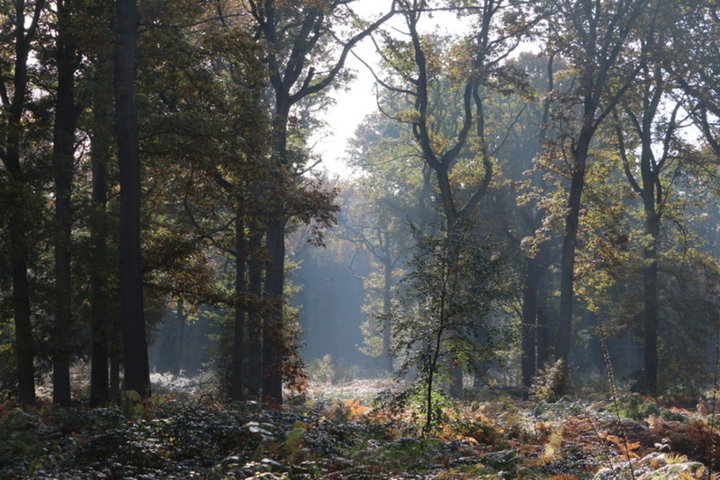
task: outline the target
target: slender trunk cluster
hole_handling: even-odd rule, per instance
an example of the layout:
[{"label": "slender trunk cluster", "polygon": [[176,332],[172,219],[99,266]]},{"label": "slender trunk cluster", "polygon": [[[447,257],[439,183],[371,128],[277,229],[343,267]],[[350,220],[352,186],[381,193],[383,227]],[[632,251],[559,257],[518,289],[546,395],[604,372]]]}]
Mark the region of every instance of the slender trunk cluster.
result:
[{"label": "slender trunk cluster", "polygon": [[34,360],[35,352],[30,304],[30,287],[28,275],[29,259],[29,237],[31,233],[31,212],[27,207],[32,204],[32,195],[28,177],[21,162],[23,129],[22,120],[26,107],[28,91],[28,62],[31,46],[38,26],[38,22],[45,5],[44,0],[37,0],[32,10],[28,12],[25,0],[17,0],[15,4],[13,32],[14,68],[11,80],[12,98],[8,95],[8,90],[3,83],[2,100],[5,111],[3,144],[0,149],[0,157],[9,175],[10,183],[10,201],[14,206],[8,220],[8,225],[12,287],[12,305],[15,328],[15,349],[18,384],[18,400],[23,405],[31,405],[35,403],[35,377]]}]

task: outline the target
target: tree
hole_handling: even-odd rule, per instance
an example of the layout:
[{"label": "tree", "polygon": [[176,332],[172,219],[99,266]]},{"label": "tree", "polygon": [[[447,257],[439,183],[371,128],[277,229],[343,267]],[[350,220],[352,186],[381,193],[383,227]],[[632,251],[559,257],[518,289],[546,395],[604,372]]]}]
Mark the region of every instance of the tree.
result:
[{"label": "tree", "polygon": [[[422,157],[432,171],[439,191],[438,206],[444,215],[443,228],[449,239],[455,239],[454,229],[471,216],[488,190],[493,174],[493,152],[486,136],[486,121],[484,113],[485,88],[502,85],[505,89],[516,87],[521,83],[514,70],[504,68],[502,62],[517,46],[521,37],[538,21],[521,19],[512,24],[500,25],[504,12],[523,7],[510,0],[506,1],[486,0],[470,6],[477,24],[470,38],[459,41],[444,52],[439,39],[421,35],[418,26],[425,10],[431,8],[431,3],[424,0],[413,0],[400,3],[410,39],[406,44],[386,35],[384,56],[387,66],[398,79],[398,85],[378,79],[379,83],[391,92],[406,96],[413,109],[405,115],[397,115],[399,120],[410,124],[413,136]],[[483,173],[468,181],[459,182],[461,187],[453,186],[453,171],[461,170],[461,160],[475,167]],[[462,368],[455,368],[451,392],[455,397],[462,391]],[[447,100],[447,92],[459,99],[460,107]],[[471,142],[475,142],[475,149],[471,149]],[[474,126],[475,136],[470,137]]]},{"label": "tree", "polygon": [[515,205],[501,220],[500,234],[511,238],[522,259],[523,269],[522,305],[520,335],[521,356],[520,361],[522,384],[525,389],[529,388],[538,369],[543,368],[549,357],[547,309],[549,285],[553,280],[548,272],[552,261],[554,245],[546,222],[549,218],[548,198],[551,190],[544,177],[542,151],[547,137],[552,135],[549,126],[550,106],[556,92],[567,88],[562,79],[563,65],[552,56],[546,57],[523,52],[514,62],[516,67],[525,72],[533,95],[494,96],[489,99],[489,116],[495,119],[494,124],[503,122],[503,131],[507,131],[507,141],[502,143],[496,155],[498,174],[495,198],[497,204],[493,210],[507,209],[508,200]]},{"label": "tree", "polygon": [[91,342],[90,353],[90,406],[104,406],[115,396],[119,378],[119,350],[114,340],[119,329],[117,316],[112,307],[111,288],[113,277],[117,277],[116,271],[108,265],[108,259],[114,250],[110,245],[110,221],[108,213],[108,171],[111,163],[113,136],[112,119],[113,115],[112,82],[112,36],[108,30],[111,25],[112,5],[97,5],[91,12],[95,20],[92,25],[97,27],[92,45],[87,54],[90,58],[90,68],[84,79],[90,83],[89,103],[91,113],[88,126],[91,150],[90,154],[91,172],[91,206],[88,223],[91,244],[88,253],[90,267],[88,276],[89,290]]},{"label": "tree", "polygon": [[452,361],[493,357],[493,344],[489,341],[481,348],[473,340],[481,330],[489,330],[488,319],[494,302],[503,297],[506,288],[501,276],[503,260],[493,252],[493,247],[478,239],[477,233],[466,224],[454,229],[452,234],[461,236],[452,240],[445,231],[436,237],[422,237],[418,239],[417,253],[409,263],[410,273],[402,282],[401,297],[395,319],[396,329],[395,334],[403,360],[399,373],[406,374],[411,369],[418,369],[418,378],[407,393],[421,393],[425,419],[423,434],[429,435],[440,415],[436,390],[441,379],[452,373]]},{"label": "tree", "polygon": [[[266,63],[273,94],[271,123],[272,127],[270,168],[265,187],[268,196],[261,199],[267,204],[269,214],[265,220],[266,242],[268,257],[263,294],[273,307],[263,322],[263,399],[277,403],[282,403],[282,359],[279,333],[282,329],[282,315],[285,251],[285,235],[289,214],[288,202],[293,195],[294,170],[298,167],[288,148],[288,135],[291,110],[303,100],[328,88],[340,74],[350,50],[362,39],[392,16],[392,10],[347,40],[341,42],[339,57],[328,62],[323,62],[321,56],[326,58],[332,44],[338,37],[334,29],[344,14],[350,13],[347,0],[333,0],[326,2],[300,2],[293,4],[271,0],[248,0],[250,11],[256,23],[258,33],[267,45]],[[316,75],[322,71],[328,72],[323,76]]]},{"label": "tree", "polygon": [[34,346],[30,306],[30,287],[28,279],[28,270],[29,246],[27,242],[31,219],[26,206],[32,194],[29,185],[29,181],[22,155],[23,118],[27,103],[29,77],[28,72],[28,62],[32,46],[45,5],[45,0],[36,0],[32,2],[19,0],[14,3],[14,12],[5,17],[9,27],[3,31],[10,33],[6,38],[14,56],[10,61],[13,65],[12,75],[4,76],[0,84],[0,98],[5,111],[2,117],[3,138],[0,147],[0,156],[11,182],[10,204],[14,206],[9,222],[13,314],[15,326],[15,347],[19,402],[24,405],[31,405],[35,403]]},{"label": "tree", "polygon": [[[573,324],[574,270],[580,210],[591,143],[597,129],[618,103],[632,83],[636,72],[625,53],[628,49],[628,40],[639,16],[647,6],[649,0],[594,1],[589,0],[564,0],[548,4],[553,21],[549,23],[549,36],[550,48],[572,68],[576,69],[578,86],[572,97],[558,107],[564,111],[559,113],[572,123],[557,141],[556,148],[570,153],[569,178],[561,262],[559,331],[557,345],[557,355],[568,365]],[[577,112],[577,121],[567,119],[567,112]]]},{"label": "tree", "polygon": [[116,0],[115,22],[114,26],[117,42],[114,63],[115,126],[117,135],[120,178],[120,309],[123,336],[124,390],[132,390],[144,397],[150,396],[150,388],[143,300],[140,237],[141,184],[138,138],[137,108],[135,94],[135,76],[139,17],[136,0]]},{"label": "tree", "polygon": [[391,350],[392,330],[391,326],[393,302],[392,295],[393,287],[396,282],[395,270],[404,259],[407,245],[407,233],[403,227],[403,206],[397,205],[394,211],[392,194],[385,196],[388,192],[386,183],[378,183],[376,178],[372,176],[372,180],[364,182],[354,188],[346,189],[342,217],[339,222],[339,237],[353,243],[357,248],[366,250],[379,267],[379,280],[371,273],[364,281],[364,288],[368,297],[379,291],[379,308],[372,299],[367,301],[364,308],[370,316],[369,323],[380,322],[380,333],[382,340],[380,356],[383,369],[390,373],[394,371]]},{"label": "tree", "polygon": [[717,37],[720,31],[720,11],[716,3],[697,0],[685,0],[678,5],[673,5],[673,17],[675,21],[668,29],[668,43],[663,60],[663,66],[670,72],[672,80],[691,100],[687,102],[686,109],[692,112],[697,125],[703,133],[706,140],[716,155],[720,155],[720,134],[718,130],[718,118],[720,118],[720,63],[720,49],[716,42],[706,40]]},{"label": "tree", "polygon": [[365,311],[369,314],[367,333],[371,336],[378,330],[381,340],[380,356],[386,371],[393,373],[392,342],[392,315],[394,291],[398,275],[397,271],[408,259],[408,251],[412,242],[410,224],[422,225],[426,220],[418,207],[424,203],[417,198],[422,195],[422,179],[418,178],[418,160],[407,137],[408,131],[399,124],[381,114],[369,115],[359,127],[351,144],[351,163],[362,170],[365,176],[355,181],[344,190],[341,215],[339,222],[338,235],[370,253],[372,257],[372,271],[364,280],[366,295]]},{"label": "tree", "polygon": [[[643,391],[650,395],[657,395],[658,345],[658,255],[660,231],[664,205],[675,174],[670,174],[667,180],[663,181],[663,175],[672,164],[672,155],[677,142],[675,133],[678,128],[678,113],[682,105],[676,102],[668,119],[661,115],[661,104],[669,104],[666,74],[661,64],[644,62],[638,77],[638,85],[622,104],[622,111],[629,121],[632,128],[626,129],[620,123],[620,114],[615,112],[617,140],[625,174],[630,185],[642,200],[644,215],[644,234],[648,236],[648,242],[643,254],[645,262],[643,287],[644,291],[643,349],[644,353],[644,368]],[[663,28],[653,22],[646,37],[641,40],[641,49],[653,49],[665,43]],[[632,161],[631,145],[639,145],[640,152],[637,161]],[[628,145],[628,129],[635,140]],[[656,138],[662,139],[659,149]],[[664,18],[673,18],[665,13]],[[640,175],[635,174],[639,168]]]},{"label": "tree", "polygon": [[53,402],[66,406],[70,404],[70,379],[69,368],[72,355],[72,342],[74,329],[72,313],[71,255],[73,210],[71,198],[74,168],[75,130],[80,109],[75,100],[75,75],[79,62],[79,57],[76,51],[75,35],[71,22],[75,12],[66,0],[57,0],[57,28],[55,50],[55,56],[58,80],[56,89],[55,120],[53,131],[53,169],[55,184],[55,235],[54,242],[55,264],[55,316],[53,338],[54,350],[53,357]]}]

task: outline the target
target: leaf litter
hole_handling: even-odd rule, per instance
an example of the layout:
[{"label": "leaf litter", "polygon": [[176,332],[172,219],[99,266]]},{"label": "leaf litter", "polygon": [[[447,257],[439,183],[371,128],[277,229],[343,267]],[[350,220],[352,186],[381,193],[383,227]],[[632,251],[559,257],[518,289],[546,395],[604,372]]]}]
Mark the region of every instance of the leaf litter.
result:
[{"label": "leaf litter", "polygon": [[[720,466],[719,439],[708,414],[700,407],[696,411],[661,408],[648,399],[634,399],[633,408],[616,416],[609,402],[584,402],[564,398],[552,403],[499,399],[480,402],[464,401],[446,407],[445,420],[430,437],[423,437],[411,411],[398,415],[368,401],[366,392],[346,386],[282,409],[263,410],[255,403],[224,404],[203,397],[167,395],[144,402],[139,414],[118,408],[87,408],[53,409],[48,403],[28,412],[4,406],[0,410],[0,479],[70,480],[99,479],[147,480],[162,479],[254,480],[299,479],[353,480],[374,479],[500,479],[507,478],[565,480],[586,479],[697,479],[706,477],[711,460]],[[653,411],[646,419],[636,418],[644,411]]]}]

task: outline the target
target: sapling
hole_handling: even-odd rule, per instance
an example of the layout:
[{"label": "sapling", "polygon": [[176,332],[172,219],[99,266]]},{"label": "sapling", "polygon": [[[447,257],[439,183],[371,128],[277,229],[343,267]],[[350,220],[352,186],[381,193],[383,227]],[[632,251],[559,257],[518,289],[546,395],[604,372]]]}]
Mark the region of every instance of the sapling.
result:
[{"label": "sapling", "polygon": [[[416,371],[415,380],[411,388],[415,394],[422,393],[424,400],[422,409],[424,416],[423,434],[428,435],[439,418],[438,401],[439,386],[457,364],[472,366],[492,355],[494,335],[489,320],[493,304],[505,295],[505,288],[500,275],[503,260],[489,241],[478,241],[477,232],[464,225],[451,233],[443,232],[429,236],[418,235],[416,252],[409,265],[410,274],[400,284],[398,306],[394,317],[396,344],[396,354],[403,360],[398,374],[404,375]],[[490,338],[481,346],[475,341],[484,333]]]}]

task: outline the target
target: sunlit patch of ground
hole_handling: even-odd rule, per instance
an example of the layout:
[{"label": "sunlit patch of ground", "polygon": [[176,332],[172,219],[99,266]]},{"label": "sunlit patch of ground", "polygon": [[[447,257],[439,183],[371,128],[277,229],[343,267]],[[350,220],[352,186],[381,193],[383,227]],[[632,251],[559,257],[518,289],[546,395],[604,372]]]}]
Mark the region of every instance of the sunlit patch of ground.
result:
[{"label": "sunlit patch of ground", "polygon": [[395,380],[388,378],[376,378],[374,379],[357,379],[350,381],[336,384],[316,382],[311,381],[308,390],[308,398],[312,401],[317,401],[322,402],[326,401],[359,400],[365,403],[370,403],[381,392],[398,384]]}]

